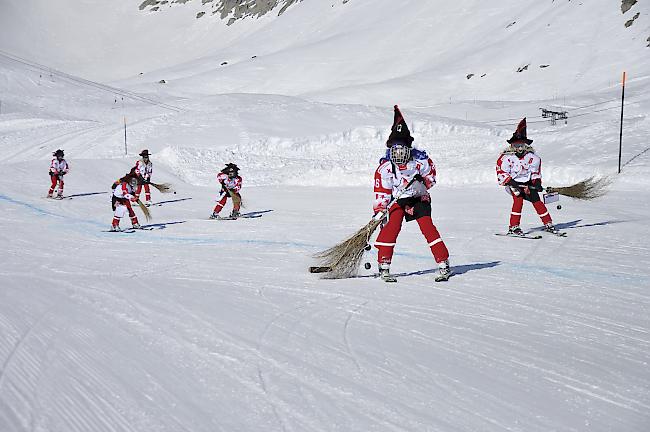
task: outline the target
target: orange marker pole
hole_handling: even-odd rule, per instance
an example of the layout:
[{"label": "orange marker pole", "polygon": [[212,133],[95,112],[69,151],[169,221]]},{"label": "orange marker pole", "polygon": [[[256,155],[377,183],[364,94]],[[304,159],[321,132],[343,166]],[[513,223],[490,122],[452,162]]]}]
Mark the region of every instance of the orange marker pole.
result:
[{"label": "orange marker pole", "polygon": [[623,125],[624,111],[624,100],[625,92],[626,72],[623,72],[622,85],[622,90],[621,113],[620,123],[619,146],[618,169],[619,174],[621,173],[621,169],[622,147]]}]

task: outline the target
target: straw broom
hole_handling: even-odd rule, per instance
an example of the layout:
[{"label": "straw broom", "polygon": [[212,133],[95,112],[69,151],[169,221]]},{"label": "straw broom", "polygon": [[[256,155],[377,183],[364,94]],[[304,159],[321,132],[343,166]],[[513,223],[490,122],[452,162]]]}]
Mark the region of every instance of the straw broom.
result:
[{"label": "straw broom", "polygon": [[561,195],[582,200],[592,200],[601,196],[607,193],[607,187],[611,184],[612,180],[607,177],[596,179],[592,176],[573,185],[562,187],[548,187],[544,189],[549,193],[553,193],[556,192]]},{"label": "straw broom", "polygon": [[150,182],[149,184],[150,184],[160,192],[163,193],[169,193],[174,192],[172,185],[168,183],[158,184]]},{"label": "straw broom", "polygon": [[142,211],[144,215],[147,222],[151,221],[152,219],[151,214],[148,208],[138,199],[137,202],[138,205]]},{"label": "straw broom", "polygon": [[325,278],[330,279],[337,279],[348,278],[356,274],[365,249],[369,242],[372,235],[388,214],[390,208],[399,198],[417,179],[413,178],[391,201],[387,206],[385,210],[377,213],[365,226],[361,228],[354,234],[342,242],[326,250],[316,254],[315,257],[320,260],[320,266],[310,268],[310,272],[326,273]]}]

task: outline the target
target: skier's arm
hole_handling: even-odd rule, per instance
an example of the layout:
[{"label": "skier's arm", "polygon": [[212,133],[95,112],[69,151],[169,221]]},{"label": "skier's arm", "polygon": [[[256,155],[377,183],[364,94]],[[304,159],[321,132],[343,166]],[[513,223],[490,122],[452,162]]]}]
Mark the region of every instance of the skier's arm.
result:
[{"label": "skier's arm", "polygon": [[141,162],[139,159],[136,163],[134,172],[137,177],[138,175],[138,178],[143,178],[143,176],[141,166]]},{"label": "skier's arm", "polygon": [[509,162],[505,156],[507,155],[501,155],[497,161],[496,166],[497,179],[500,185],[503,186],[510,185],[510,181],[514,181],[510,174],[510,166]]},{"label": "skier's arm", "polygon": [[373,210],[375,214],[386,209],[390,201],[392,194],[392,182],[390,181],[391,177],[384,175],[382,168],[383,164],[375,171],[374,182],[374,189],[375,199],[373,203]]},{"label": "skier's arm", "polygon": [[128,183],[124,182],[125,183],[121,183],[122,197],[129,200],[133,202],[137,201],[137,200],[134,195],[130,194],[129,191],[128,187]]},{"label": "skier's arm", "polygon": [[70,168],[69,164],[65,161],[63,170],[60,170],[60,174],[63,175],[68,173]]},{"label": "skier's arm", "polygon": [[432,187],[436,184],[436,171],[435,166],[431,159],[427,158],[426,162],[424,161],[419,161],[418,166],[418,175],[421,177],[417,179],[425,185],[426,189],[430,189]]},{"label": "skier's arm", "polygon": [[234,187],[231,189],[230,190],[236,193],[239,193],[242,187],[243,180],[240,176],[236,177],[234,183]]}]

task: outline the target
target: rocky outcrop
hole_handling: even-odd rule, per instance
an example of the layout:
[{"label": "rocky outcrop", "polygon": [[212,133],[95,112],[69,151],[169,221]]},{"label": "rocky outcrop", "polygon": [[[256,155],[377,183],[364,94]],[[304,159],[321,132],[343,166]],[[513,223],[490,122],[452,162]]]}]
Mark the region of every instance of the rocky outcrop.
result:
[{"label": "rocky outcrop", "polygon": [[[278,16],[285,12],[292,5],[300,2],[303,0],[200,0],[206,10],[198,13],[196,18],[199,18],[208,12],[222,19],[227,19],[229,25],[240,19],[249,17],[258,18],[274,10],[278,10]],[[159,11],[163,5],[173,6],[199,0],[144,0],[139,7],[140,10]]]},{"label": "rocky outcrop", "polygon": [[639,19],[640,13],[637,12],[633,17],[624,24],[626,28],[631,26],[638,17]]},{"label": "rocky outcrop", "polygon": [[625,14],[631,7],[637,3],[637,0],[622,0],[621,9],[622,13]]}]

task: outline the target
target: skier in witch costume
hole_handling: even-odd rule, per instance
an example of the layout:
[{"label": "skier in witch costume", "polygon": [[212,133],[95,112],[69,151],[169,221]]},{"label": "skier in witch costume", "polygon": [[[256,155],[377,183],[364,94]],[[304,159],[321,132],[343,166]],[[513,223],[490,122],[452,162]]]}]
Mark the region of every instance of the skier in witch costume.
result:
[{"label": "skier in witch costume", "polygon": [[135,173],[135,169],[132,169],[129,173],[115,182],[112,187],[113,191],[112,200],[112,207],[114,214],[111,227],[111,231],[120,231],[120,220],[128,214],[130,218],[133,228],[137,229],[141,228],[136,215],[132,207],[132,202],[137,202],[138,198],[134,195],[139,183],[138,177]]},{"label": "skier in witch costume", "polygon": [[135,194],[137,200],[139,198],[143,186],[145,191],[145,204],[148,208],[151,204],[151,200],[150,185],[153,168],[149,157],[150,154],[147,148],[140,153],[141,159],[137,160],[134,169],[139,181]]},{"label": "skier in witch costume", "polygon": [[[400,194],[400,198],[388,209],[388,220],[383,226],[375,242],[378,252],[379,275],[385,282],[395,282],[396,278],[390,274],[390,267],[397,237],[401,229],[403,220],[417,222],[439,267],[439,271],[435,281],[447,280],[452,274],[448,259],[449,252],[431,218],[431,198],[428,191],[436,182],[436,167],[425,151],[412,148],[413,138],[397,105],[394,105],[394,120],[390,135],[386,144],[388,148],[386,156],[380,160],[379,166],[376,170],[374,187],[375,199],[373,207],[375,214],[386,209],[393,196]],[[410,181],[416,179],[410,186],[406,187]]]},{"label": "skier in witch costume", "polygon": [[233,202],[233,209],[230,215],[231,218],[236,218],[240,216],[241,198],[240,192],[242,185],[242,179],[239,175],[239,169],[237,165],[233,163],[228,163],[225,168],[222,169],[217,176],[217,180],[221,185],[221,189],[217,201],[210,219],[221,219],[220,213],[226,203],[228,198],[232,198]]},{"label": "skier in witch costume", "polygon": [[510,144],[502,153],[498,159],[496,165],[497,178],[500,185],[505,187],[506,192],[512,196],[513,202],[509,222],[508,234],[520,236],[525,235],[520,227],[520,223],[524,200],[531,202],[534,208],[544,225],[545,231],[556,234],[558,233],[547,208],[539,195],[542,190],[541,158],[535,152],[531,145],[533,140],[527,138],[527,131],[526,118],[523,118],[518,125],[516,130],[511,138],[506,141]]},{"label": "skier in witch costume", "polygon": [[51,182],[51,186],[48,192],[47,197],[52,199],[54,190],[58,187],[57,198],[59,199],[63,198],[64,181],[63,176],[69,172],[69,165],[64,158],[64,150],[58,149],[53,154],[54,158],[52,159],[49,171]]}]

